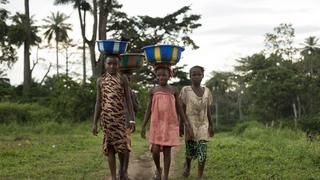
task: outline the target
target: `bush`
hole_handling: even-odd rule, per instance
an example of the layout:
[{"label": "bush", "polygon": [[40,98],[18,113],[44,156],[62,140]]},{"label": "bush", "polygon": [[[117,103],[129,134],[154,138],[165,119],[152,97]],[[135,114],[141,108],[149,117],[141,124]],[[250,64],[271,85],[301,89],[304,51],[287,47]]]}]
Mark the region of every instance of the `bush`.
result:
[{"label": "bush", "polygon": [[75,81],[73,81],[70,77],[64,76],[55,76],[47,79],[43,88],[48,91],[48,95],[42,97],[38,97],[39,103],[49,107],[57,113],[59,117],[64,118],[71,119],[74,121],[84,121],[91,117],[92,117],[94,110],[96,91],[95,79],[90,79],[90,83],[85,85],[81,85]]},{"label": "bush", "polygon": [[15,90],[13,86],[12,86],[7,82],[3,80],[0,77],[0,101],[6,101],[11,99],[16,96]]},{"label": "bush", "polygon": [[56,120],[56,116],[54,112],[50,109],[39,105],[35,103],[22,104],[16,103],[6,102],[2,102],[4,103],[0,103],[0,123],[9,123],[13,122],[22,123],[32,122],[49,121]]},{"label": "bush", "polygon": [[299,125],[300,126],[302,130],[312,132],[320,132],[320,115],[314,115],[316,116],[311,116],[302,118],[298,121]]},{"label": "bush", "polygon": [[[34,103],[52,110],[57,118],[58,119],[66,119],[74,121],[83,121],[87,120],[93,117],[96,94],[96,79],[91,78],[89,83],[83,85],[73,80],[69,77],[62,75],[57,76],[48,77],[43,85],[33,81],[30,91],[29,96],[23,96],[23,86],[12,87],[9,85],[2,87],[0,82],[0,101],[6,101],[22,103]],[[18,121],[24,121],[23,118],[29,118],[27,114],[21,110],[18,112],[22,114],[17,114],[13,117],[9,117],[12,119],[21,119]],[[12,95],[9,95],[8,87],[12,89]]]}]

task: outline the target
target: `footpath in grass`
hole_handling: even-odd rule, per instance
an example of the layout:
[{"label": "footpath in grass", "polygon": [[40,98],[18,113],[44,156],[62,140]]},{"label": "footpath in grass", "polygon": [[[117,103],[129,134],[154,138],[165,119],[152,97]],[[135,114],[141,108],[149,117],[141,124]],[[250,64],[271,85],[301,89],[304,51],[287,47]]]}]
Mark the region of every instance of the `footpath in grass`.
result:
[{"label": "footpath in grass", "polygon": [[[0,179],[88,179],[104,179],[109,173],[107,166],[107,162],[101,151],[102,133],[99,133],[98,137],[94,137],[91,133],[91,126],[90,122],[78,124],[60,124],[53,122],[34,125],[20,125],[16,124],[0,125]],[[135,156],[140,157],[148,148],[147,142],[139,140],[139,128],[137,128],[137,132],[133,134],[133,145]]]},{"label": "footpath in grass", "polygon": [[[217,134],[208,144],[208,159],[205,172],[205,179],[291,179],[320,179],[320,141],[308,142],[303,132],[283,129],[276,129],[266,128],[259,124],[255,123],[249,123],[238,126],[233,132]],[[179,167],[180,169],[175,179],[181,179],[182,165],[185,158],[181,152],[176,161],[180,163]],[[196,179],[197,175],[197,162],[193,161],[190,179]]]}]

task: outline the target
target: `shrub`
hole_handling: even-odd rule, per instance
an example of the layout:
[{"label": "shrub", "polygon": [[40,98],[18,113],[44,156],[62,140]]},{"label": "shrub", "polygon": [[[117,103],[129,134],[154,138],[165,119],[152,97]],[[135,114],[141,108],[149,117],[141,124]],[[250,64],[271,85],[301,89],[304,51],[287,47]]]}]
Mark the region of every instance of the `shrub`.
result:
[{"label": "shrub", "polygon": [[53,110],[62,118],[72,119],[74,121],[82,121],[86,120],[91,117],[92,117],[94,109],[96,92],[95,81],[94,79],[90,79],[91,81],[90,83],[85,85],[81,85],[75,81],[73,81],[70,77],[64,76],[55,76],[47,79],[44,86],[44,89],[48,90],[48,95],[43,97],[40,103],[49,107]]},{"label": "shrub", "polygon": [[12,122],[23,123],[32,122],[49,121],[56,120],[56,116],[54,112],[50,109],[39,105],[35,103],[31,103],[25,104],[6,102],[2,102],[4,103],[0,103],[0,123],[8,123]]},{"label": "shrub", "polygon": [[300,126],[302,130],[307,131],[316,132],[320,132],[320,115],[317,115],[313,116],[305,117],[301,119],[298,121],[299,125]]},{"label": "shrub", "polygon": [[14,87],[9,84],[9,83],[5,81],[0,78],[0,101],[6,101],[11,99],[15,97],[16,95]]}]

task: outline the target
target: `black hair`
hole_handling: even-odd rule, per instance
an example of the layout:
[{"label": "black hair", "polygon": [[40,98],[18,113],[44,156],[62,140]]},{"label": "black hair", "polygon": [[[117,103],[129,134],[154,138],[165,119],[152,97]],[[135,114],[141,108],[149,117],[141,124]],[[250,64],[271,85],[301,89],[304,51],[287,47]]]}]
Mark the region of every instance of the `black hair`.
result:
[{"label": "black hair", "polygon": [[196,65],[196,66],[191,67],[189,71],[190,75],[192,70],[197,68],[200,69],[203,74],[204,72],[204,68],[201,66]]},{"label": "black hair", "polygon": [[167,71],[170,72],[170,68],[168,67],[161,66],[157,66],[154,68],[154,72],[156,72],[161,69],[169,70]]},{"label": "black hair", "polygon": [[158,70],[163,69],[168,71],[170,77],[173,77],[174,75],[173,70],[172,72],[171,65],[169,64],[158,64],[154,66],[154,72],[155,74]]},{"label": "black hair", "polygon": [[107,53],[103,54],[103,63],[106,63],[108,58],[117,58],[119,62],[120,60],[120,56],[117,54],[105,54]]}]

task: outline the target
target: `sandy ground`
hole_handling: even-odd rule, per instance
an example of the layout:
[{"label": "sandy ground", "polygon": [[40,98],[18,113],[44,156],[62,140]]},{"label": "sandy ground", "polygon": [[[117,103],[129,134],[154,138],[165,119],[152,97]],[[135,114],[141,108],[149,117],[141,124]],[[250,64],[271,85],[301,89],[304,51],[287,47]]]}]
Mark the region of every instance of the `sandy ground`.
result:
[{"label": "sandy ground", "polygon": [[[128,173],[130,179],[133,180],[152,180],[155,170],[156,169],[153,161],[151,152],[147,151],[149,152],[146,152],[138,158],[134,155],[133,151],[130,155],[130,157]],[[176,168],[174,158],[176,153],[178,153],[180,149],[180,146],[172,148],[171,157],[171,165],[169,174],[169,178],[172,179],[175,174],[176,176]],[[163,155],[161,152],[161,167],[163,167]],[[111,180],[111,176],[106,179]]]}]

